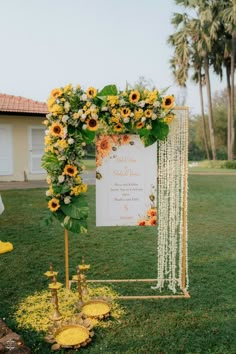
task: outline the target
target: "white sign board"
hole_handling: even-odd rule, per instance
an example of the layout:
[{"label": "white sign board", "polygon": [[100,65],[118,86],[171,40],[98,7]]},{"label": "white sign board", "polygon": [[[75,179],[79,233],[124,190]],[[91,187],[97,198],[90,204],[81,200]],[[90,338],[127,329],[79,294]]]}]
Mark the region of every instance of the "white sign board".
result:
[{"label": "white sign board", "polygon": [[157,143],[145,148],[138,135],[114,135],[108,136],[103,135],[96,138],[96,163],[97,167],[96,174],[96,226],[132,226],[136,225],[145,226],[150,226],[155,225],[157,220],[156,203],[157,177]]}]

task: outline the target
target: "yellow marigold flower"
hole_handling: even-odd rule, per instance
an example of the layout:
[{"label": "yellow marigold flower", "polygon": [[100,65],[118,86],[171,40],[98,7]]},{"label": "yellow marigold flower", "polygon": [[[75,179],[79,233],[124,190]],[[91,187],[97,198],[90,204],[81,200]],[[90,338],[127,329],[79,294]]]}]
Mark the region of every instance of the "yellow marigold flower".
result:
[{"label": "yellow marigold flower", "polygon": [[114,107],[111,112],[113,116],[114,115],[115,115],[117,111]]},{"label": "yellow marigold flower", "polygon": [[86,93],[89,98],[93,98],[96,97],[97,93],[97,90],[93,87],[89,87],[86,92]]},{"label": "yellow marigold flower", "polygon": [[96,131],[98,128],[98,120],[91,118],[87,121],[87,129],[91,131]]},{"label": "yellow marigold flower", "polygon": [[145,102],[149,104],[153,104],[157,99],[157,90],[155,90],[153,91],[148,93],[146,98]]},{"label": "yellow marigold flower", "polygon": [[59,114],[63,113],[63,107],[57,104],[54,104],[51,108],[51,112],[55,114]]},{"label": "yellow marigold flower", "polygon": [[81,86],[78,84],[76,87],[78,90],[81,89]]},{"label": "yellow marigold flower", "polygon": [[91,106],[91,102],[89,101],[87,101],[86,104],[87,107],[90,107]]},{"label": "yellow marigold flower", "polygon": [[52,198],[48,203],[48,208],[53,212],[57,211],[60,207],[60,203],[59,199],[55,198]]},{"label": "yellow marigold flower", "polygon": [[47,145],[51,145],[52,141],[51,143],[51,139],[47,134],[44,138],[44,144]]},{"label": "yellow marigold flower", "polygon": [[118,104],[119,100],[119,97],[115,95],[111,96],[108,96],[107,98],[108,102],[111,106],[115,106],[113,105]]},{"label": "yellow marigold flower", "polygon": [[135,103],[139,101],[140,97],[140,95],[139,91],[135,90],[134,90],[130,93],[129,97],[129,101],[132,103]]},{"label": "yellow marigold flower", "polygon": [[49,110],[50,112],[51,110],[51,109],[56,102],[55,98],[51,97],[49,97],[47,101],[47,106]]},{"label": "yellow marigold flower", "polygon": [[126,97],[128,95],[126,91],[123,91],[122,94],[123,97]]},{"label": "yellow marigold flower", "polygon": [[79,117],[79,113],[77,112],[73,114],[73,118],[76,119],[80,118]]},{"label": "yellow marigold flower", "polygon": [[115,116],[117,117],[112,117],[110,118],[110,122],[117,123],[119,123],[120,120],[119,117]]},{"label": "yellow marigold flower", "polygon": [[81,187],[81,192],[83,193],[87,192],[87,190],[88,188],[86,184],[82,184]]},{"label": "yellow marigold flower", "polygon": [[166,96],[162,99],[162,105],[161,103],[162,108],[167,109],[171,109],[174,105],[175,101],[174,96],[170,95]]},{"label": "yellow marigold flower", "polygon": [[77,167],[73,165],[69,164],[67,164],[64,168],[63,174],[66,175],[68,175],[72,177],[75,177],[78,173]]},{"label": "yellow marigold flower", "polygon": [[167,122],[165,123],[170,124],[173,120],[175,117],[175,115],[173,114],[169,114],[164,118],[164,122]]},{"label": "yellow marigold flower", "polygon": [[143,128],[144,127],[144,123],[143,122],[139,122],[136,124],[136,128],[139,129]]},{"label": "yellow marigold flower", "polygon": [[68,146],[68,144],[65,139],[61,139],[57,141],[57,146],[62,149],[66,149]]},{"label": "yellow marigold flower", "polygon": [[146,118],[151,118],[152,116],[152,110],[148,109],[147,110],[146,109],[144,113]]},{"label": "yellow marigold flower", "polygon": [[66,92],[68,95],[68,92],[72,90],[72,84],[69,84],[65,86],[63,90],[65,94]]},{"label": "yellow marigold flower", "polygon": [[51,135],[58,137],[63,137],[64,133],[64,129],[61,123],[53,123],[50,128],[50,131]]},{"label": "yellow marigold flower", "polygon": [[76,183],[80,184],[82,180],[80,176],[78,175],[75,180]]},{"label": "yellow marigold flower", "polygon": [[141,119],[144,113],[142,109],[140,107],[139,109],[134,111],[134,118],[137,120]]},{"label": "yellow marigold flower", "polygon": [[121,115],[124,117],[128,117],[129,116],[131,112],[129,108],[125,107],[124,106],[121,110]]},{"label": "yellow marigold flower", "polygon": [[81,186],[80,185],[78,186],[72,187],[70,193],[70,195],[73,195],[78,196],[81,192]]},{"label": "yellow marigold flower", "polygon": [[124,127],[121,123],[117,123],[114,127],[114,131],[117,132],[118,132],[122,131]]},{"label": "yellow marigold flower", "polygon": [[87,109],[85,112],[86,115],[89,115],[91,111],[89,110],[91,109]]},{"label": "yellow marigold flower", "polygon": [[57,98],[61,96],[63,92],[60,88],[56,88],[52,90],[50,95],[55,98]]}]

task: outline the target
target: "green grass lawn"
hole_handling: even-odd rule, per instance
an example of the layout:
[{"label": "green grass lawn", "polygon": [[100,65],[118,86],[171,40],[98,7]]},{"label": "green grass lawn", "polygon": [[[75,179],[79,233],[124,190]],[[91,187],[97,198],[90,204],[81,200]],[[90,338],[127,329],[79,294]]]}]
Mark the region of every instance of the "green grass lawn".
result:
[{"label": "green grass lawn", "polygon": [[188,171],[190,172],[188,173],[195,173],[193,172],[199,173],[197,172],[204,173],[209,173],[226,174],[231,174],[235,175],[236,174],[236,170],[235,169],[217,168],[205,167],[195,166],[193,167],[189,167]]},{"label": "green grass lawn", "polygon": [[[150,354],[204,353],[231,354],[236,353],[236,304],[235,300],[236,286],[236,216],[236,176],[201,176],[191,175],[189,179],[189,247],[190,299],[175,299],[120,301],[127,314],[121,318],[119,323],[115,323],[109,328],[99,328],[92,343],[81,351],[85,353],[145,353]],[[64,248],[63,231],[57,223],[46,227],[40,226],[40,219],[46,207],[43,189],[6,191],[1,192],[6,209],[0,218],[0,240],[13,242],[14,251],[0,256],[0,317],[5,319],[12,329],[20,332],[34,353],[50,353],[50,346],[42,341],[40,335],[31,331],[19,331],[14,320],[14,308],[25,296],[47,288],[48,282],[43,273],[49,268],[49,262],[53,262],[54,268],[59,271],[58,281],[64,281]],[[156,228],[143,228],[129,227],[115,228],[95,227],[95,188],[90,186],[88,195],[90,204],[89,234],[85,235],[70,234],[69,246],[70,250],[70,275],[75,274],[75,270],[83,255],[91,267],[87,277],[96,279],[127,278],[156,278]],[[116,290],[124,294],[153,293],[149,286],[124,284],[120,288],[116,286]]]}]

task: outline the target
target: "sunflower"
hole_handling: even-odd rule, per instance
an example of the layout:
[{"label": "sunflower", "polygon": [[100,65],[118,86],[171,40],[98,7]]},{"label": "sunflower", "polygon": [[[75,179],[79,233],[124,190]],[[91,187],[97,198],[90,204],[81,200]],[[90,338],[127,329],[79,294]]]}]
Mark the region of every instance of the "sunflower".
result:
[{"label": "sunflower", "polygon": [[64,133],[64,129],[62,124],[60,123],[53,123],[50,128],[51,135],[58,137],[63,137]]},{"label": "sunflower", "polygon": [[53,212],[57,211],[60,207],[60,203],[59,199],[55,198],[52,198],[48,203],[48,208]]},{"label": "sunflower", "polygon": [[97,93],[97,90],[93,87],[89,87],[86,92],[86,93],[89,98],[93,98],[96,97]]},{"label": "sunflower", "polygon": [[87,125],[87,129],[91,131],[96,131],[98,128],[98,120],[94,119],[95,118],[90,118],[89,120],[88,118]]},{"label": "sunflower", "polygon": [[146,109],[144,113],[146,118],[151,118],[152,116],[152,110],[148,109]]},{"label": "sunflower", "polygon": [[103,135],[98,139],[97,138],[96,144],[96,148],[99,156],[103,157],[108,155],[110,152],[112,148],[112,141],[109,136]]},{"label": "sunflower", "polygon": [[55,99],[61,96],[63,92],[60,88],[56,88],[52,90],[50,96],[54,97]]},{"label": "sunflower", "polygon": [[131,92],[129,96],[129,100],[131,103],[135,103],[139,101],[140,97],[140,93],[136,90],[135,90]]},{"label": "sunflower", "polygon": [[125,107],[124,106],[121,110],[121,115],[124,117],[128,117],[129,116],[131,112],[129,108]]},{"label": "sunflower", "polygon": [[143,122],[139,122],[136,124],[136,128],[139,129],[143,128],[144,127],[144,123]]},{"label": "sunflower", "polygon": [[68,164],[64,167],[63,174],[64,175],[68,175],[72,177],[75,177],[78,173],[77,167],[73,165],[69,164]]},{"label": "sunflower", "polygon": [[162,100],[162,108],[167,109],[171,109],[174,105],[175,101],[174,96],[168,95],[169,96],[165,96]]},{"label": "sunflower", "polygon": [[114,131],[117,132],[119,132],[123,130],[123,125],[121,123],[117,123],[114,127]]}]

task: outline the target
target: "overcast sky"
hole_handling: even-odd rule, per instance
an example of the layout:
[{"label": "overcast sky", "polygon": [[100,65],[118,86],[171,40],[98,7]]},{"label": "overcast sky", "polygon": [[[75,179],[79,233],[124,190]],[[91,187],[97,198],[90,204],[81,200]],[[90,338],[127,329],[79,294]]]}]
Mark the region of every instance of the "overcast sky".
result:
[{"label": "overcast sky", "polygon": [[[0,93],[4,93],[22,96],[45,102],[52,88],[63,86],[69,83],[74,85],[79,84],[85,89],[89,86],[94,86],[99,89],[112,83],[123,89],[127,82],[134,84],[141,75],[152,81],[159,90],[171,85],[167,93],[174,93],[179,100],[186,94],[185,104],[190,107],[191,113],[198,113],[200,109],[198,90],[196,85],[189,83],[186,92],[178,88],[171,73],[169,62],[173,50],[167,43],[167,37],[175,31],[170,22],[173,13],[182,11],[181,7],[176,7],[173,0],[0,0],[0,27],[1,45],[0,68]],[[212,92],[222,90],[225,86],[216,77],[212,79]]]}]

